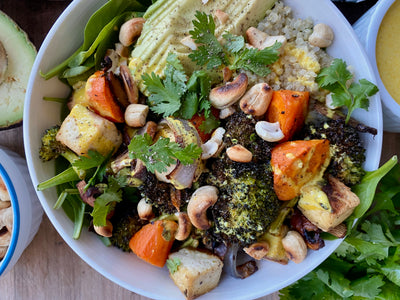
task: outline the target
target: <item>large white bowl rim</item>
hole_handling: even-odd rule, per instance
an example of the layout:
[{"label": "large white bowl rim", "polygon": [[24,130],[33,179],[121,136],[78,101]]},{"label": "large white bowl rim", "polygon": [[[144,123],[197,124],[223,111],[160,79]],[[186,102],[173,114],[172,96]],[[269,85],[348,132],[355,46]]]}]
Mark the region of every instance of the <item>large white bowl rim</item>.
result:
[{"label": "large white bowl rim", "polygon": [[[51,29],[38,53],[28,86],[24,117],[24,132],[25,150],[32,181],[35,186],[54,174],[54,165],[50,163],[43,164],[38,157],[40,137],[44,130],[60,122],[60,106],[56,103],[42,101],[42,96],[67,97],[69,90],[55,78],[46,81],[38,75],[40,70],[45,71],[60,62],[78,48],[83,38],[82,29],[90,16],[106,0],[94,1],[74,0],[59,18]],[[135,255],[123,253],[115,248],[106,248],[95,235],[84,230],[79,240],[72,239],[73,225],[62,210],[54,210],[52,206],[57,198],[55,188],[37,193],[45,212],[56,229],[70,247],[89,265],[109,279],[129,290],[151,298],[162,299],[184,299],[183,295],[170,279],[166,268],[159,269],[141,261]],[[290,263],[286,266],[266,261],[261,262],[259,271],[245,280],[234,279],[224,275],[218,287],[200,298],[203,299],[254,299],[274,292],[292,283],[305,275],[316,267],[336,249],[342,240],[326,241],[326,246],[317,252],[310,251],[306,259],[300,264]],[[365,53],[347,20],[329,0],[311,0],[305,1],[287,0],[284,2],[293,7],[295,15],[305,17],[311,16],[315,23],[323,22],[331,26],[336,35],[334,42],[328,51],[332,55],[343,59],[355,68],[357,78],[365,78],[376,83],[373,71]],[[382,142],[382,128],[381,105],[378,95],[371,98],[369,111],[355,110],[354,117],[364,123],[376,128],[378,132],[378,136],[363,135],[366,151],[367,160],[364,166],[366,170],[375,170],[379,165]]]}]

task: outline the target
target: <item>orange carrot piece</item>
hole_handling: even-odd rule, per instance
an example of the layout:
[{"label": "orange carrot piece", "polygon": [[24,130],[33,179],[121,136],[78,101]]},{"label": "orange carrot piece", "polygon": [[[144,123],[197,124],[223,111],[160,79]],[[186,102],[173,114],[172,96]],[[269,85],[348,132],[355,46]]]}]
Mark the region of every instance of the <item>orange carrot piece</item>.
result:
[{"label": "orange carrot piece", "polygon": [[266,116],[267,121],[272,123],[279,122],[282,131],[285,137],[280,142],[288,141],[300,130],[304,123],[306,115],[307,115],[309,99],[309,92],[302,92],[287,90],[274,91]]},{"label": "orange carrot piece", "polygon": [[85,89],[85,93],[89,103],[89,108],[98,114],[107,119],[113,122],[120,123],[124,123],[124,116],[123,112],[121,108],[117,102],[110,88],[110,85],[103,71],[97,71],[88,78]]},{"label": "orange carrot piece", "polygon": [[130,249],[141,259],[155,266],[160,267],[164,266],[168,257],[170,250],[175,239],[175,233],[178,226],[176,222],[168,220],[158,220],[142,227],[131,239],[129,243]]},{"label": "orange carrot piece", "polygon": [[320,140],[308,140],[290,141],[282,143],[273,148],[271,158],[271,164],[274,175],[274,190],[280,200],[290,200],[299,195],[300,194],[300,190],[304,185],[324,171],[330,162],[329,141],[325,139]]}]

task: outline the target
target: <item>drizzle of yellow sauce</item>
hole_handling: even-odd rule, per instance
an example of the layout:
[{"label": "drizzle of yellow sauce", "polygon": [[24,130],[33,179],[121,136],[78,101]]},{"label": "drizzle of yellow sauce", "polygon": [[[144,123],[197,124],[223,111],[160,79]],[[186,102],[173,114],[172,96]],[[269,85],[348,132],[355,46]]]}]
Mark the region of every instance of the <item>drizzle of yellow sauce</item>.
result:
[{"label": "drizzle of yellow sauce", "polygon": [[400,104],[400,57],[399,53],[400,49],[400,1],[395,1],[388,10],[381,23],[376,42],[376,56],[377,64],[380,76],[385,87],[389,93],[394,99],[396,102]]}]

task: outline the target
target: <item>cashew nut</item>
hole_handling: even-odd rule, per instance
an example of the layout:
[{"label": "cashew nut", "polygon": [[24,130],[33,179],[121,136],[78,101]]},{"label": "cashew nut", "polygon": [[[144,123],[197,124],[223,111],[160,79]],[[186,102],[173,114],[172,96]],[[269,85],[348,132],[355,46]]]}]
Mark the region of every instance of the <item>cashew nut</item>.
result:
[{"label": "cashew nut", "polygon": [[229,67],[224,67],[222,71],[223,73],[223,82],[228,82],[232,77],[233,72],[232,71]]},{"label": "cashew nut", "polygon": [[218,198],[218,189],[213,186],[208,185],[198,188],[192,195],[187,207],[187,212],[190,220],[193,225],[197,228],[203,230],[209,229],[211,225],[206,213],[208,208],[215,204]]},{"label": "cashew nut", "polygon": [[258,121],[255,126],[256,134],[264,140],[270,142],[275,142],[279,141],[284,138],[284,135],[280,127],[280,126],[279,122],[272,123],[265,121]]},{"label": "cashew nut", "polygon": [[334,37],[334,35],[333,31],[330,26],[327,25],[322,23],[321,23],[314,25],[313,31],[308,40],[311,45],[321,48],[325,48],[331,45],[333,41]]},{"label": "cashew nut", "polygon": [[229,106],[229,107],[224,108],[220,110],[219,117],[220,119],[224,119],[230,116],[236,112],[236,110],[233,106]]},{"label": "cashew nut", "polygon": [[226,152],[228,157],[232,160],[237,162],[246,163],[251,161],[252,159],[252,153],[247,149],[243,146],[239,144],[227,148]]},{"label": "cashew nut", "polygon": [[237,101],[243,96],[246,91],[248,83],[248,76],[244,73],[240,73],[236,78],[236,79],[231,82],[229,82],[222,86],[217,87],[212,89],[210,93],[209,99],[212,105],[218,109],[222,109],[227,107],[231,105]]},{"label": "cashew nut", "polygon": [[137,211],[140,218],[140,219],[147,220],[151,220],[154,216],[153,210],[152,209],[152,205],[146,202],[147,201],[143,198],[138,202],[137,207]]},{"label": "cashew nut", "polygon": [[287,41],[286,37],[282,35],[274,36],[269,36],[268,34],[253,27],[250,27],[246,32],[247,41],[248,41],[250,45],[260,50],[273,45],[277,42],[281,43],[282,45],[281,50]]},{"label": "cashew nut", "polygon": [[202,150],[202,160],[207,159],[216,155],[223,146],[223,137],[225,133],[226,130],[222,127],[217,127],[219,128],[215,129],[210,139],[205,143],[201,146]]},{"label": "cashew nut", "polygon": [[215,11],[215,15],[217,19],[218,19],[221,24],[225,24],[228,20],[229,19],[229,15],[223,11],[218,9]]},{"label": "cashew nut", "polygon": [[197,49],[197,45],[191,36],[187,36],[182,39],[181,40],[180,42],[184,45],[188,47],[192,50],[196,50]]},{"label": "cashew nut", "polygon": [[11,206],[11,202],[9,201],[2,201],[0,198],[0,210]]},{"label": "cashew nut", "polygon": [[0,235],[0,247],[6,247],[10,245],[11,237],[11,231],[9,231],[7,230],[6,232]]},{"label": "cashew nut", "polygon": [[112,224],[108,219],[105,226],[94,226],[94,229],[96,233],[102,236],[106,237],[110,237],[112,236],[113,226]]},{"label": "cashew nut", "polygon": [[264,115],[268,108],[273,95],[273,91],[267,83],[260,83],[255,85],[247,91],[240,101],[240,107],[243,112],[247,114],[250,114],[254,116],[260,116]]},{"label": "cashew nut", "polygon": [[127,47],[133,44],[133,43],[136,39],[141,33],[143,28],[143,24],[145,23],[145,19],[143,18],[133,18],[127,21],[121,26],[119,34],[119,40],[121,44]]},{"label": "cashew nut", "polygon": [[0,229],[4,226],[6,227],[9,232],[11,232],[13,227],[13,211],[11,206],[0,210]]},{"label": "cashew nut", "polygon": [[263,259],[268,252],[269,248],[269,244],[266,242],[257,242],[243,249],[248,255],[257,260],[259,260]]},{"label": "cashew nut", "polygon": [[120,43],[116,43],[115,46],[115,50],[118,55],[122,58],[128,58],[130,54],[129,49],[129,48],[125,46]]},{"label": "cashew nut", "polygon": [[305,258],[307,254],[307,247],[301,235],[296,231],[289,231],[286,236],[282,239],[282,245],[286,252],[286,256],[291,260],[297,264],[303,261]]},{"label": "cashew nut", "polygon": [[8,246],[0,246],[0,261],[4,258],[7,252],[8,248]]},{"label": "cashew nut", "polygon": [[185,240],[189,235],[191,231],[192,225],[189,218],[188,214],[184,212],[178,212],[175,214],[178,218],[178,229],[175,235],[175,239],[181,241]]},{"label": "cashew nut", "polygon": [[0,84],[4,81],[6,76],[6,72],[8,68],[8,63],[7,54],[5,49],[2,43],[0,41]]},{"label": "cashew nut", "polygon": [[130,72],[129,68],[125,65],[120,65],[120,74],[122,78],[124,85],[125,91],[128,97],[128,101],[133,104],[138,103],[139,95],[138,89],[136,84]]},{"label": "cashew nut", "polygon": [[133,127],[141,127],[145,125],[146,124],[146,120],[149,109],[150,108],[146,105],[140,104],[131,104],[126,108],[125,113],[125,123],[130,126]]}]

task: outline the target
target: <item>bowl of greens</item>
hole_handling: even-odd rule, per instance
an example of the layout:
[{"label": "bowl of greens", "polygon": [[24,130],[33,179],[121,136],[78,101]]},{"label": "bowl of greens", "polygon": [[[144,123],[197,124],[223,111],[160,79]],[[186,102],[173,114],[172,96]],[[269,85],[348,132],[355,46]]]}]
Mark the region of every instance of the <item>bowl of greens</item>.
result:
[{"label": "bowl of greens", "polygon": [[24,113],[24,140],[29,170],[43,208],[54,226],[70,247],[88,264],[109,279],[129,290],[155,299],[214,298],[245,299],[261,297],[285,287],[307,274],[327,258],[339,245],[354,220],[361,216],[369,190],[355,193],[366,171],[375,170],[379,164],[382,142],[382,124],[381,109],[372,69],[350,25],[331,2],[313,0],[300,4],[296,1],[176,1],[86,1],[74,0],[53,26],[40,49],[31,74]]}]

